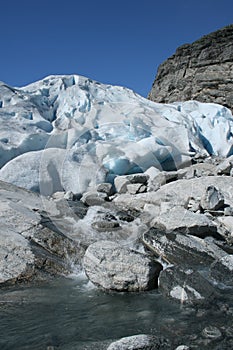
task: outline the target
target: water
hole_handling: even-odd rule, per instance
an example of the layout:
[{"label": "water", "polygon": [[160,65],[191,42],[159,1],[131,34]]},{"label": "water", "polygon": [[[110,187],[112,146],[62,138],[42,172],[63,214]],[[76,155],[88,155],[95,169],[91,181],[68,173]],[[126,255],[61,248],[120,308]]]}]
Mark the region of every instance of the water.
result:
[{"label": "water", "polygon": [[[169,302],[156,291],[140,293],[106,293],[94,288],[82,274],[74,278],[60,278],[38,286],[20,287],[9,290],[1,290],[0,295],[0,350],[12,350],[73,349],[105,349],[112,340],[131,335],[145,333],[166,336],[176,345],[195,338],[196,334],[201,336],[202,329],[209,325],[227,328],[228,322],[226,316],[226,311],[220,311],[221,307],[214,305],[212,310],[192,308]],[[229,329],[233,320],[229,315]],[[225,304],[223,302],[222,310]]]}]

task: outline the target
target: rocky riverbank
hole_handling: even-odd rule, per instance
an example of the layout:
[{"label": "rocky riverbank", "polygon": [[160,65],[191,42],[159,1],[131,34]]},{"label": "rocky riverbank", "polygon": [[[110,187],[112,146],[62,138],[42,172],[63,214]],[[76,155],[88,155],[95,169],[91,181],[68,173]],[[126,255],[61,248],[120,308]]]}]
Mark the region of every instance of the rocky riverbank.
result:
[{"label": "rocky riverbank", "polygon": [[[1,210],[0,214],[1,230],[1,269],[0,282],[2,287],[23,283],[37,282],[84,269],[90,281],[103,290],[111,292],[141,292],[155,288],[169,300],[180,303],[185,307],[208,308],[208,305],[224,300],[224,292],[232,290],[233,264],[233,202],[232,198],[233,184],[232,172],[233,158],[221,159],[211,157],[200,160],[187,168],[169,172],[165,171],[158,173],[152,169],[145,173],[115,177],[114,186],[103,183],[82,196],[78,201],[72,193],[56,193],[51,197],[45,197],[7,183],[0,182]],[[133,349],[147,349],[147,336],[141,336],[137,339],[124,341],[111,345],[109,349],[126,349],[129,341]],[[174,348],[168,346],[167,340],[162,340],[159,348]],[[226,310],[230,310],[230,305],[224,303]],[[229,341],[233,342],[232,336]]]}]

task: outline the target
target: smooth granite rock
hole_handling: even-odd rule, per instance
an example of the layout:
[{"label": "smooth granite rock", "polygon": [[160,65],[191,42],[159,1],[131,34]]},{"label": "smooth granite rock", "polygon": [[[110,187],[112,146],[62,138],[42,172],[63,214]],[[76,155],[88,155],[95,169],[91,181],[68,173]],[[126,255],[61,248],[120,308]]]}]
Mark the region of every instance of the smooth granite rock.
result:
[{"label": "smooth granite rock", "polygon": [[92,283],[106,290],[119,291],[136,291],[149,290],[155,288],[157,284],[159,272],[162,270],[162,265],[146,255],[132,250],[126,247],[111,241],[98,241],[98,242],[91,244],[86,251],[83,263],[84,269],[86,274]]}]

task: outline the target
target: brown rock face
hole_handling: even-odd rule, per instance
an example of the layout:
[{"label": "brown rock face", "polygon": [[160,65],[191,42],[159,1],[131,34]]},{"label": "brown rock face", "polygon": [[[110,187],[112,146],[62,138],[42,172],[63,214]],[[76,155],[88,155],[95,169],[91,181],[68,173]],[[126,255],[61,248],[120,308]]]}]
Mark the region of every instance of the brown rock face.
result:
[{"label": "brown rock face", "polygon": [[202,102],[211,102],[221,104],[229,108],[233,111],[233,24],[217,31],[205,36],[191,44],[185,44],[177,49],[176,53],[159,66],[157,74],[151,90],[148,96],[149,99],[156,102],[167,103],[178,101],[195,100]]}]

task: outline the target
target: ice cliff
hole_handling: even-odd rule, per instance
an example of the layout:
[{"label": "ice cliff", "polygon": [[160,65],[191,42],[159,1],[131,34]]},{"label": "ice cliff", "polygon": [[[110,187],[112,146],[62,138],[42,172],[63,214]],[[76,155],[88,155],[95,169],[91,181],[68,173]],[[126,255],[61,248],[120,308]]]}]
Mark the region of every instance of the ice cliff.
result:
[{"label": "ice cliff", "polygon": [[50,76],[42,80],[21,88],[13,88],[1,82],[0,87],[0,179],[48,195],[60,190],[82,193],[96,184],[105,181],[112,182],[115,176],[145,171],[152,166],[162,170],[174,170],[189,164],[196,154],[225,156],[233,155],[233,118],[230,110],[223,106],[211,103],[201,103],[196,101],[178,102],[170,104],[161,104],[150,101],[124,87],[106,85],[81,76],[73,75],[69,76]]}]

